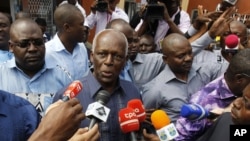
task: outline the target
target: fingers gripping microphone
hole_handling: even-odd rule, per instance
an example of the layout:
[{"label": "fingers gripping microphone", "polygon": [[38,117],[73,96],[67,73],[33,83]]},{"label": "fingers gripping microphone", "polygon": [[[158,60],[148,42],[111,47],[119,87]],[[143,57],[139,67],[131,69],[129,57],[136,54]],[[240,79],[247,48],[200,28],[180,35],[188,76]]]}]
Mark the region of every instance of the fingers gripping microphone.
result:
[{"label": "fingers gripping microphone", "polygon": [[170,123],[170,119],[169,118],[166,114],[165,111],[161,110],[157,110],[152,113],[151,118],[152,123],[156,130],[157,134],[161,141],[168,141],[173,139],[179,136],[179,135],[173,123]]},{"label": "fingers gripping microphone", "polygon": [[64,93],[62,100],[63,102],[64,100],[64,102],[69,100],[77,96],[83,88],[82,83],[78,80],[76,80],[72,82],[68,87]]},{"label": "fingers gripping microphone", "polygon": [[139,121],[139,122],[143,122],[145,120],[146,116],[145,109],[140,99],[134,99],[130,100],[127,104],[127,107],[134,109],[134,113],[135,112],[137,117]]},{"label": "fingers gripping microphone", "polygon": [[229,35],[225,38],[225,51],[228,52],[233,53],[237,53],[237,52],[239,48],[239,40],[240,40],[237,35],[233,34]]},{"label": "fingers gripping microphone", "polygon": [[102,90],[98,92],[95,99],[97,101],[89,105],[88,106],[85,115],[89,118],[91,119],[89,126],[89,130],[90,129],[94,126],[95,123],[102,121],[102,122],[106,122],[110,111],[110,109],[103,105],[106,105],[108,103],[110,96],[109,92],[106,91],[106,90]]},{"label": "fingers gripping microphone", "polygon": [[119,120],[121,129],[123,133],[130,133],[131,137],[131,141],[137,141],[134,131],[135,131],[139,130],[139,121],[135,112],[134,113],[134,109],[128,107],[128,108],[121,109],[119,112]]}]

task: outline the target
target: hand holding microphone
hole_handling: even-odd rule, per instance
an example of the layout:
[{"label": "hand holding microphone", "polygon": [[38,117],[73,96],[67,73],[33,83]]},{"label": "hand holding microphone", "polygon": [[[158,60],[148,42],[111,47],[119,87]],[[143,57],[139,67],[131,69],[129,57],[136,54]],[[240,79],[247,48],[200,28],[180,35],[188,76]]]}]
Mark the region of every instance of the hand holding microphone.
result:
[{"label": "hand holding microphone", "polygon": [[82,112],[83,107],[81,105],[79,101],[75,98],[74,98],[64,102],[62,102],[57,106],[51,109],[42,119],[38,127],[29,139],[29,141],[33,141],[56,140],[68,140],[77,130],[82,120],[84,120],[85,116]]},{"label": "hand holding microphone", "polygon": [[83,88],[82,83],[78,80],[73,81],[69,86],[68,86],[63,95],[63,96],[62,100],[59,100],[52,104],[48,107],[45,113],[45,115],[52,109],[58,106],[63,102],[65,102],[77,96]]},{"label": "hand holding microphone", "polygon": [[156,111],[152,113],[151,118],[152,123],[156,130],[157,134],[161,141],[168,141],[173,139],[179,136],[179,135],[173,123],[170,123],[170,119],[169,118],[166,114],[165,111],[161,110],[156,110]]}]

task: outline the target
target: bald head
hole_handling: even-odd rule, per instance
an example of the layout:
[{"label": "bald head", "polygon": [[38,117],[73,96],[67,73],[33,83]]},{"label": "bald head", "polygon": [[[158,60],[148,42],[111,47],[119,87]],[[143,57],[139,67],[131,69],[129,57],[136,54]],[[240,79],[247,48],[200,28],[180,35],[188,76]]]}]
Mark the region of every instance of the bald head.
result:
[{"label": "bald head", "polygon": [[114,39],[115,38],[117,42],[119,42],[124,45],[125,49],[125,53],[127,56],[128,49],[128,45],[127,40],[124,34],[116,30],[112,29],[106,29],[100,32],[95,36],[93,40],[92,51],[95,52],[95,49],[97,45],[101,43],[114,42],[113,38]]},{"label": "bald head", "polygon": [[106,29],[114,29],[119,31],[125,34],[125,35],[128,39],[128,35],[129,35],[133,34],[133,30],[131,26],[130,27],[129,23],[122,19],[115,19],[113,20],[107,24]]},{"label": "bald head", "polygon": [[41,39],[42,38],[42,34],[43,35],[41,30],[37,23],[33,20],[29,18],[22,18],[15,20],[12,24],[10,30],[10,39],[12,40],[18,36],[19,36],[23,33],[27,33],[28,28],[31,33],[39,33],[37,34],[41,35]]},{"label": "bald head", "polygon": [[163,40],[162,45],[162,51],[164,55],[166,55],[170,53],[175,52],[177,48],[178,47],[182,46],[187,45],[191,47],[189,41],[182,35],[175,33],[169,35]]},{"label": "bald head", "polygon": [[62,30],[65,23],[71,24],[72,23],[76,20],[77,16],[81,15],[82,16],[83,16],[80,11],[76,6],[69,4],[63,4],[63,5],[58,6],[54,13],[54,18],[55,24],[59,31],[61,31]]}]

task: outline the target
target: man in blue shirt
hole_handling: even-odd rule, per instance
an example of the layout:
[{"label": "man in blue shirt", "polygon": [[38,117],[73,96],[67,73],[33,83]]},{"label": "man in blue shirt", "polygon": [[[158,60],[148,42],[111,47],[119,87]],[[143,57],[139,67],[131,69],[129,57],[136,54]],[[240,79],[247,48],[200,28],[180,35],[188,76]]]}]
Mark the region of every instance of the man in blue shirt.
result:
[{"label": "man in blue shirt", "polygon": [[56,8],[54,13],[54,17],[55,23],[56,26],[58,31],[56,35],[50,41],[46,42],[46,55],[54,58],[58,64],[62,66],[68,70],[74,79],[77,79],[83,76],[84,76],[85,73],[89,71],[89,67],[88,56],[86,48],[83,42],[84,37],[85,33],[85,27],[83,26],[84,20],[84,18],[82,14],[78,8],[70,4],[64,4]]},{"label": "man in blue shirt", "polygon": [[[81,92],[77,97],[80,101],[83,107],[83,112],[85,112],[89,104],[95,102],[95,98],[97,94],[100,90],[107,90],[110,94],[110,99],[106,105],[110,110],[110,112],[106,123],[103,122],[98,124],[99,125],[100,139],[102,141],[126,141],[130,140],[129,134],[122,133],[120,127],[118,117],[119,110],[123,108],[127,107],[127,101],[134,99],[140,99],[140,94],[137,88],[131,82],[119,79],[119,75],[125,64],[128,50],[128,44],[126,38],[123,34],[118,31],[111,29],[107,29],[102,31],[96,35],[93,41],[93,46],[91,55],[91,59],[93,64],[93,72],[90,72],[85,76],[79,79],[82,83],[84,88]],[[89,126],[90,120],[86,119],[81,123],[81,127]],[[54,96],[54,101],[56,101],[62,97],[61,91]],[[65,89],[61,90],[64,91]]]},{"label": "man in blue shirt", "polygon": [[7,92],[0,90],[0,139],[4,141],[22,141],[27,140],[37,127],[40,121],[40,116],[33,105],[24,99]]},{"label": "man in blue shirt", "polygon": [[55,63],[55,61],[47,56],[45,58],[45,49],[42,31],[36,23],[31,19],[22,18],[15,21],[12,25],[10,29],[10,39],[9,43],[10,51],[13,52],[14,56],[13,58],[0,66],[0,89],[13,93],[26,99],[32,103],[42,115],[46,109],[52,102],[52,98],[55,93],[60,89],[68,84],[72,81],[71,75],[63,68]]},{"label": "man in blue shirt", "polygon": [[12,22],[11,16],[10,15],[6,13],[0,12],[0,34],[1,32],[0,37],[0,63],[4,62],[12,58],[13,56],[14,55],[10,52],[9,51],[8,40],[9,42],[9,32],[10,26]]}]

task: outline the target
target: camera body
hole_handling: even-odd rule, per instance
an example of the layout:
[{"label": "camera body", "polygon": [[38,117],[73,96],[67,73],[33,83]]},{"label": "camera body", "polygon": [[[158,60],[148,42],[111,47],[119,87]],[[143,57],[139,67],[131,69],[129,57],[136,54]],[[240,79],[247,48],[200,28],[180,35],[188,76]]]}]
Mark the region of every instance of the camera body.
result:
[{"label": "camera body", "polygon": [[97,5],[96,3],[95,7],[91,8],[93,9],[100,12],[104,12],[108,10],[108,2],[107,2],[103,0],[97,0]]},{"label": "camera body", "polygon": [[144,20],[145,19],[149,18],[150,19],[162,19],[164,15],[164,7],[158,4],[157,5],[157,0],[149,0],[148,3],[147,7],[143,15]]}]

